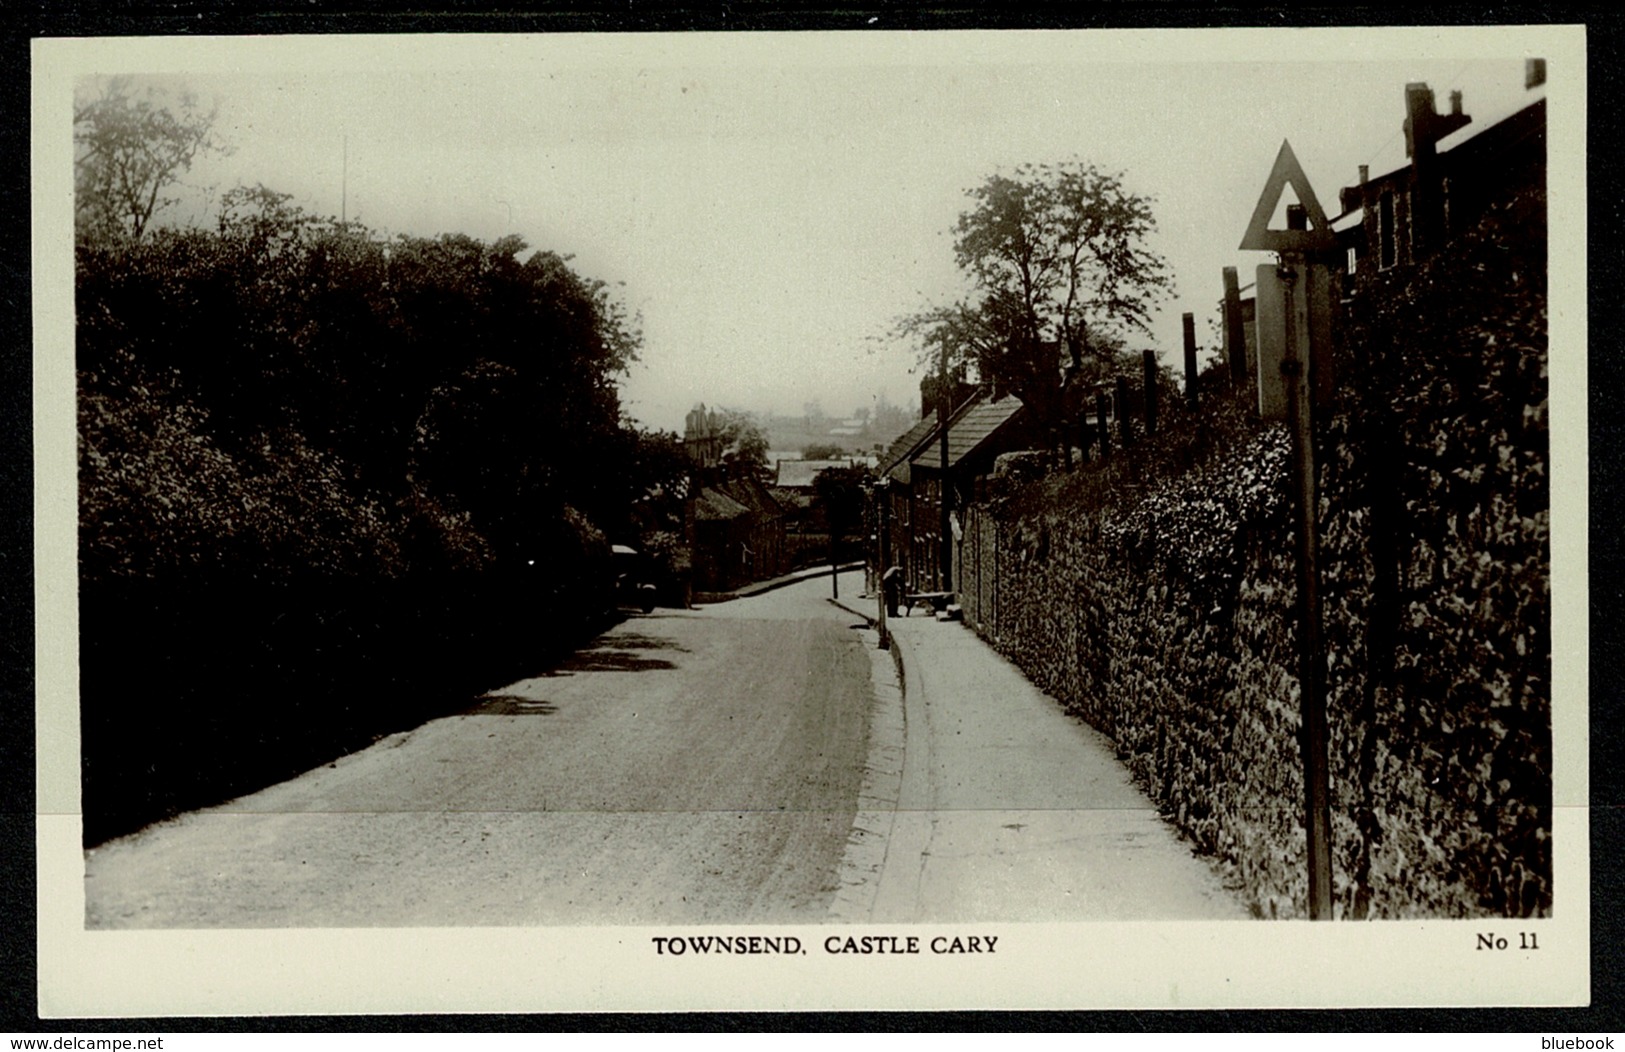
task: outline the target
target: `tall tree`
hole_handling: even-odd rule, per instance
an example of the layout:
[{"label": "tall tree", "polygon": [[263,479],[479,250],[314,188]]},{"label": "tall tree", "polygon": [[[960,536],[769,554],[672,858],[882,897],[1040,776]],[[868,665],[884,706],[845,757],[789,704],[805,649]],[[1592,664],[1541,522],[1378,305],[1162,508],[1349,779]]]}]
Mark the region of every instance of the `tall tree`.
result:
[{"label": "tall tree", "polygon": [[76,101],[74,113],[76,234],[81,240],[123,238],[138,241],[150,230],[155,214],[177,199],[167,194],[201,153],[227,149],[213,133],[216,111],[203,111],[191,91],[183,89],[168,99],[155,87],[137,88],[129,78],[112,78],[97,95]]},{"label": "tall tree", "polygon": [[[822,469],[812,479],[814,499],[824,512],[828,529],[830,556],[832,571],[837,562],[840,541],[850,529],[861,524],[864,500],[863,486],[870,474],[866,468],[859,466],[845,466]],[[838,586],[832,573],[832,591],[838,598]]]},{"label": "tall tree", "polygon": [[1074,162],[1019,166],[1010,175],[996,174],[969,192],[974,206],[960,215],[954,230],[955,261],[972,286],[973,294],[952,305],[928,309],[902,319],[898,333],[914,340],[931,369],[968,364],[996,390],[1014,392],[1057,439],[1068,384],[1079,384],[1106,372],[1125,335],[1147,332],[1155,306],[1172,288],[1165,260],[1148,245],[1156,226],[1150,199],[1127,191],[1120,175],[1105,173],[1090,163]]},{"label": "tall tree", "polygon": [[763,481],[770,481],[771,466],[768,462],[768,442],[767,435],[754,415],[746,411],[723,408],[719,411],[722,427],[723,447],[722,464],[729,473],[741,472],[753,475]]}]

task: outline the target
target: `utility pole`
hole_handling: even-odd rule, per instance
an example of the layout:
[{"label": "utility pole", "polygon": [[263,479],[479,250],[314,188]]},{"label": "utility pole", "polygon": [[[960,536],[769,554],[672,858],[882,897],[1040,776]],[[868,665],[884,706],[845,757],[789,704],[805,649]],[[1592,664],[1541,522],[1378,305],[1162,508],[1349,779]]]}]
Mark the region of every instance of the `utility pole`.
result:
[{"label": "utility pole", "polygon": [[1247,380],[1247,368],[1245,340],[1245,325],[1242,317],[1238,275],[1236,267],[1226,267],[1222,270],[1224,293],[1224,341],[1228,356],[1232,384],[1239,385]]},{"label": "utility pole", "polygon": [[890,650],[890,641],[887,620],[888,591],[892,586],[888,577],[889,563],[889,478],[881,477],[872,488],[875,500],[875,519],[877,526],[877,538],[876,551],[878,579],[877,595],[878,603],[878,649]]},{"label": "utility pole", "polygon": [[1193,313],[1185,312],[1182,316],[1185,381],[1185,392],[1188,405],[1193,412],[1197,409],[1199,402],[1199,381],[1197,365],[1197,352]]}]

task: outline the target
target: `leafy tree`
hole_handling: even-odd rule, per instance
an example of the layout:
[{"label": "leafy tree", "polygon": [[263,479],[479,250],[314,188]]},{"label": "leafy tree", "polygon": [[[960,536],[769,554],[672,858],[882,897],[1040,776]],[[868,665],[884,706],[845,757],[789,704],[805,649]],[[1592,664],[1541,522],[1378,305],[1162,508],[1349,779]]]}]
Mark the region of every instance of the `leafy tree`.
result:
[{"label": "leafy tree", "polygon": [[[829,533],[830,558],[832,565],[836,563],[840,541],[852,527],[861,525],[864,501],[864,486],[869,476],[869,469],[859,466],[845,466],[822,469],[812,479],[815,503],[824,511]],[[832,585],[838,597],[838,588],[832,576]]]},{"label": "leafy tree", "polygon": [[618,536],[641,536],[660,531],[682,533],[684,506],[693,488],[692,463],[681,437],[671,432],[644,429],[627,420],[622,426],[624,449],[613,460],[624,467],[618,476],[624,484],[623,504],[627,510],[625,524],[611,523],[612,533]]},{"label": "leafy tree", "polygon": [[920,346],[922,360],[936,366],[970,364],[985,383],[1017,395],[1058,443],[1066,390],[1099,378],[1128,333],[1146,332],[1155,306],[1172,288],[1165,261],[1147,243],[1155,228],[1150,199],[1126,191],[1120,176],[1103,172],[1090,163],[1074,162],[1020,166],[1011,175],[995,174],[969,193],[974,205],[960,216],[954,230],[956,263],[972,284],[973,294],[954,304],[928,309],[902,319],[897,331]]},{"label": "leafy tree", "polygon": [[722,465],[729,474],[751,474],[764,481],[770,479],[773,466],[768,463],[768,437],[754,415],[745,411],[724,408],[719,411],[723,441]]},{"label": "leafy tree", "polygon": [[[212,148],[207,118],[190,103],[114,82],[76,111],[79,222],[76,242],[81,670],[85,685],[87,837],[106,835],[125,799],[146,792],[140,822],[168,807],[166,792],[191,793],[199,756],[222,754],[247,761],[212,779],[235,795],[257,756],[287,750],[305,765],[328,731],[348,743],[412,715],[385,682],[449,698],[546,639],[567,641],[606,594],[610,530],[650,530],[675,573],[683,565],[681,500],[687,484],[687,460],[675,436],[638,434],[622,420],[617,382],[639,350],[639,328],[607,286],[576,274],[560,254],[528,251],[520,238],[393,238],[303,211],[289,196],[258,185],[226,193],[213,228],[159,223],[168,195],[199,151]],[[216,670],[243,678],[246,702],[225,713],[194,684],[219,680]],[[132,715],[122,700],[129,691],[166,700]],[[742,446],[765,460],[765,442],[741,431]],[[297,748],[264,728],[299,728]]]},{"label": "leafy tree", "polygon": [[76,214],[76,232],[80,240],[126,238],[137,242],[149,231],[155,214],[177,200],[166,193],[191,167],[198,154],[224,151],[227,147],[212,134],[216,111],[203,112],[192,92],[183,89],[170,101],[152,85],[139,91],[129,78],[113,78],[94,96],[76,102],[74,113]]},{"label": "leafy tree", "polygon": [[831,444],[813,443],[804,447],[802,451],[802,459],[807,460],[829,460],[840,459],[845,456],[845,452],[839,445]]}]

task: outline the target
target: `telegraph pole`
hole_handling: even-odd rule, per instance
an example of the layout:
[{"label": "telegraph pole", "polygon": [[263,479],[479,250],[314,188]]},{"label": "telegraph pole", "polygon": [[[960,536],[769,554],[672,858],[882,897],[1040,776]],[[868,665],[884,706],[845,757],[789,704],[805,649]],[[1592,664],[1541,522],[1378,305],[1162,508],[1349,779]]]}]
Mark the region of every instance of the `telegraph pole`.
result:
[{"label": "telegraph pole", "polygon": [[878,648],[884,650],[891,649],[887,617],[888,592],[892,585],[888,578],[889,562],[889,479],[883,476],[876,483],[872,489],[875,499],[877,534],[876,550],[878,581],[877,593],[878,605]]}]

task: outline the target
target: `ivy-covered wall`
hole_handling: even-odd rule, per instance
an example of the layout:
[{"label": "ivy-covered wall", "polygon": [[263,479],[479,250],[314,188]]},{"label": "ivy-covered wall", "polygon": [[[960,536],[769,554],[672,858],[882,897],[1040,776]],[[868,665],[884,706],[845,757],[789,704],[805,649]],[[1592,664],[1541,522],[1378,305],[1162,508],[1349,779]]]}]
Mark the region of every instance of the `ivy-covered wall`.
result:
[{"label": "ivy-covered wall", "polygon": [[[1545,231],[1543,198],[1532,193],[1492,212],[1447,252],[1359,294],[1339,323],[1338,404],[1322,414],[1318,437],[1336,910],[1343,917],[1527,915],[1551,912],[1551,712],[1546,387]],[[1150,796],[1202,851],[1219,857],[1255,912],[1267,918],[1307,914],[1293,568],[1285,430],[1255,421],[1245,390],[1209,402],[1198,414],[1166,413],[1163,432],[1105,460],[1004,493],[968,512],[958,591],[968,621],[1044,689],[1109,736]]]}]

